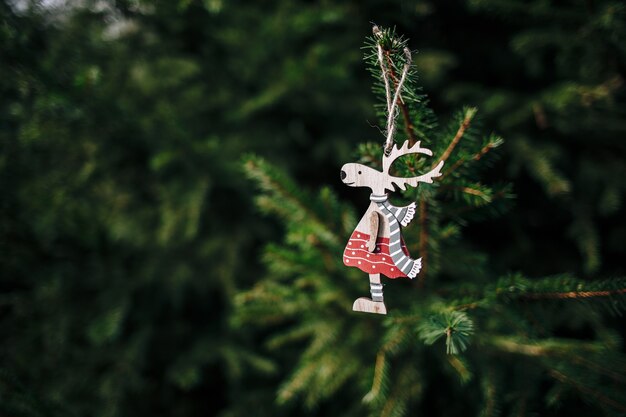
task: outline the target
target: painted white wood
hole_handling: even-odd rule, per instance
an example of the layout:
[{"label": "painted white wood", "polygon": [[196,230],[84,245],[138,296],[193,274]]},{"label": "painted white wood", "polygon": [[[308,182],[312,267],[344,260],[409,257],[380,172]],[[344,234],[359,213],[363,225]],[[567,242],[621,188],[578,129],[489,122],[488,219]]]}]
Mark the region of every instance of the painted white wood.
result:
[{"label": "painted white wood", "polygon": [[389,236],[389,226],[387,217],[380,211],[376,203],[372,202],[368,207],[366,211],[359,222],[355,228],[356,231],[361,232],[365,234],[371,234],[371,216],[374,214],[378,217],[378,224],[377,237],[388,238]]},{"label": "painted white wood", "polygon": [[403,145],[399,148],[395,144],[389,155],[384,155],[382,160],[383,170],[379,171],[370,167],[357,163],[351,163],[345,164],[342,168],[342,181],[347,185],[353,187],[367,187],[371,189],[374,194],[383,195],[386,190],[395,191],[396,187],[405,191],[407,186],[411,186],[415,187],[421,182],[432,183],[434,178],[441,175],[441,169],[444,163],[442,160],[430,171],[422,175],[409,178],[397,177],[389,174],[389,170],[394,161],[401,156],[414,153],[432,155],[431,151],[425,148],[420,148],[420,141],[411,147],[408,146],[408,141],[405,141]]},{"label": "painted white wood", "polygon": [[376,241],[378,236],[379,228],[379,216],[375,210],[370,213],[370,224],[369,231],[370,237],[367,246],[369,252],[374,252],[376,245]]},{"label": "painted white wood", "polygon": [[[372,313],[381,314],[386,314],[387,312],[386,307],[383,301],[373,301],[371,298],[361,297],[354,302],[353,307],[353,311]],[[370,285],[374,284],[372,285],[382,288],[381,281],[380,274],[369,274]],[[380,290],[382,293],[382,289]]]},{"label": "painted white wood", "polygon": [[368,298],[362,297],[354,301],[353,307],[353,311],[360,312],[380,314],[386,315],[387,311],[386,306],[384,302],[375,302]]}]

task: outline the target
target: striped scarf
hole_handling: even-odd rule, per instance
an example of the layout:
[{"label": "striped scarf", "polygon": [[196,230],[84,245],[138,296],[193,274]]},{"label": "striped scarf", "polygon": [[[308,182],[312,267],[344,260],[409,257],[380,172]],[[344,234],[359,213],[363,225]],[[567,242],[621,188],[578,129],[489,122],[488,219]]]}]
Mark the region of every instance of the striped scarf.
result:
[{"label": "striped scarf", "polygon": [[418,274],[421,268],[421,258],[414,260],[407,256],[403,251],[401,245],[401,230],[400,225],[405,226],[409,224],[415,213],[415,203],[411,203],[408,207],[395,207],[388,202],[388,196],[371,194],[369,199],[376,203],[381,212],[387,217],[389,224],[389,253],[394,264],[408,277],[412,279]]}]

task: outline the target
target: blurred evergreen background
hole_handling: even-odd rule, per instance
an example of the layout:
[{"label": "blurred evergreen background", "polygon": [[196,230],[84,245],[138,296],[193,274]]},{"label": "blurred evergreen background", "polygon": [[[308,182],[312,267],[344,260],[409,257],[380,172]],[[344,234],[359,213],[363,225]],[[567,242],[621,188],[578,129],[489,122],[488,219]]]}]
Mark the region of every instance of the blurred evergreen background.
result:
[{"label": "blurred evergreen background", "polygon": [[[54,1],[0,0],[0,416],[82,416],[333,415],[362,414],[360,389],[332,390],[309,401],[280,401],[277,392],[298,361],[298,350],[272,350],[265,341],[269,333],[281,330],[247,327],[238,318],[238,299],[267,273],[260,256],[266,243],[281,240],[286,225],[255,208],[256,185],[245,177],[241,159],[250,152],[263,157],[308,191],[328,186],[358,213],[367,201],[339,182],[339,167],[355,159],[358,144],[382,141],[362,47],[374,21],[409,37],[419,81],[442,122],[464,105],[478,106],[481,126],[506,138],[500,158],[482,177],[513,184],[514,204],[504,215],[467,226],[462,234],[469,247],[484,252],[493,277],[519,271],[530,279],[567,272],[583,280],[622,278],[626,271],[624,198],[626,189],[626,4],[616,0],[432,0],[408,1],[184,0]],[[444,383],[435,360],[422,392],[428,399],[405,407],[405,415],[575,415],[626,414],[622,317],[606,313],[597,324],[617,338],[611,394],[595,387],[580,389],[561,406],[531,401],[525,409],[488,404]],[[556,324],[553,335],[580,340],[592,338],[589,326],[579,321]],[[355,347],[352,353],[373,366],[376,357]],[[348,303],[344,313],[349,321],[374,320],[352,314]],[[552,382],[543,379],[533,390],[550,391]],[[493,364],[504,374],[513,370],[504,361]]]}]

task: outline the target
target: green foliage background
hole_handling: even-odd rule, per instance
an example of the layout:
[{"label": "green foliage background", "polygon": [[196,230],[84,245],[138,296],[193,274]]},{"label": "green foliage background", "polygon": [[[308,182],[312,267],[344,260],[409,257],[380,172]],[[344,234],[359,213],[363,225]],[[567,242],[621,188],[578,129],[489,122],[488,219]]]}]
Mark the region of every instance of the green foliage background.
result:
[{"label": "green foliage background", "polygon": [[[562,292],[619,291],[624,288],[626,156],[626,6],[620,1],[467,0],[421,1],[151,1],[37,2],[0,0],[0,355],[0,414],[9,416],[260,415],[417,415],[623,415],[626,411],[623,300],[605,296],[582,301],[531,297]],[[342,248],[368,195],[343,187],[337,176],[342,163],[369,156],[382,141],[370,75],[361,48],[373,21],[410,37],[419,81],[443,127],[455,126],[462,106],[478,106],[477,125],[506,139],[498,158],[482,166],[474,181],[512,184],[515,201],[509,209],[481,210],[458,220],[457,263],[435,256],[425,291],[446,290],[437,308],[435,298],[420,298],[421,290],[395,282],[386,293],[400,311],[387,320],[350,313],[351,300],[367,291],[365,277],[340,265]],[[430,329],[418,330],[430,311],[434,323],[464,319],[466,313],[479,323],[466,355],[448,357],[440,340],[428,347]],[[510,327],[488,328],[491,314],[509,319]],[[256,208],[257,183],[262,184],[259,206],[280,217],[267,216]],[[476,303],[467,313],[445,309]]]}]

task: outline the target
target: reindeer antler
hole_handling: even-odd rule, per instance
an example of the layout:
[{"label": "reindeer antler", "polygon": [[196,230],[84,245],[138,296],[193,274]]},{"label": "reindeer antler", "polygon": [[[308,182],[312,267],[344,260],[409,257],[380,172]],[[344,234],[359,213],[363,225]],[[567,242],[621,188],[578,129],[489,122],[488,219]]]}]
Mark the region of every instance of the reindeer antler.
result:
[{"label": "reindeer antler", "polygon": [[389,155],[383,155],[383,173],[387,174],[389,181],[385,188],[393,191],[394,185],[404,191],[407,185],[415,187],[421,182],[429,183],[433,183],[433,178],[441,176],[441,168],[443,167],[444,161],[440,161],[438,165],[430,171],[420,176],[408,178],[397,177],[389,175],[389,170],[393,162],[398,158],[404,155],[415,153],[418,153],[432,156],[432,151],[428,149],[420,147],[420,141],[411,147],[409,147],[409,142],[405,141],[401,147],[394,145]]},{"label": "reindeer antler", "polygon": [[387,155],[383,155],[383,172],[388,174],[391,166],[396,159],[404,155],[415,153],[419,153],[428,155],[432,157],[432,152],[428,149],[420,147],[420,141],[417,142],[410,148],[408,139],[400,148],[397,144],[393,146],[391,152]]},{"label": "reindeer antler", "polygon": [[440,161],[438,165],[433,169],[427,173],[420,176],[408,178],[397,177],[391,176],[388,177],[390,183],[388,189],[392,190],[394,184],[402,191],[406,190],[407,185],[415,187],[421,182],[428,183],[433,183],[433,179],[442,175],[440,171],[444,164],[444,161]]}]

